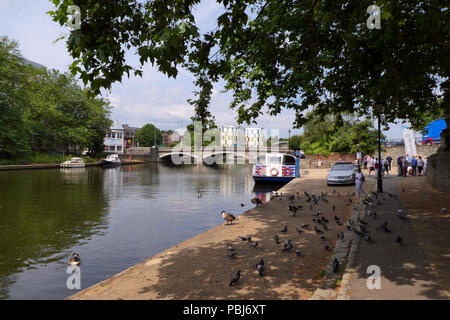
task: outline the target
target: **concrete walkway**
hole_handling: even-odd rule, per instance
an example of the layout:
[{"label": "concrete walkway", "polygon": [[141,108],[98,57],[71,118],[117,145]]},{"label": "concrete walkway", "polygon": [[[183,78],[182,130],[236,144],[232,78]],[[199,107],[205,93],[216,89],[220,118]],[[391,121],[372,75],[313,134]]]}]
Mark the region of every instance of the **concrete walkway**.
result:
[{"label": "concrete walkway", "polygon": [[[449,211],[450,195],[434,190],[427,182],[425,177],[409,177],[385,176],[383,186],[386,200],[381,200],[382,204],[373,207],[377,214],[376,221],[364,215],[360,217],[369,223],[368,229],[375,242],[369,243],[364,238],[360,239],[354,263],[347,269],[338,299],[350,299],[354,300],[375,299],[391,300],[402,299],[450,299],[448,270],[450,253],[448,245],[450,241],[450,214],[444,215],[439,211],[445,206]],[[369,265],[376,265],[380,267],[381,275],[381,288],[369,290],[367,284],[367,279],[373,273],[366,273]],[[400,219],[392,213],[397,211],[400,207],[409,215],[406,220]],[[388,221],[388,227],[392,233],[376,230],[384,221]],[[395,193],[399,196],[399,200],[389,197],[386,192]],[[398,235],[404,240],[402,245],[395,243]]]}]

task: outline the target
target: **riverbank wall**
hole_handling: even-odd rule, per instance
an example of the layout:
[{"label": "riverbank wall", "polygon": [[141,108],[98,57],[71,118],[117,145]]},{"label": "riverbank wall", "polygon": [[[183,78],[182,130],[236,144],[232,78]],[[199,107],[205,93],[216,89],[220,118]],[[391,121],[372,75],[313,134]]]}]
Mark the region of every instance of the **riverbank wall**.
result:
[{"label": "riverbank wall", "polygon": [[[0,171],[15,170],[20,170],[41,169],[53,169],[60,168],[60,163],[56,163],[54,164],[40,164],[18,165],[0,165]],[[127,165],[142,164],[143,162],[139,160],[124,160],[126,159],[122,160],[122,165]],[[91,162],[89,163],[85,163],[85,167],[101,166],[101,162]]]}]

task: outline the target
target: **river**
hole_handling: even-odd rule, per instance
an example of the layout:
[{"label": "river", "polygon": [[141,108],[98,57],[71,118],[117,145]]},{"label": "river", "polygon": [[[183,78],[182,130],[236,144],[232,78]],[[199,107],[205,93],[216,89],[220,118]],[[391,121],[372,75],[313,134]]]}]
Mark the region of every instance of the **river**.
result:
[{"label": "river", "polygon": [[[215,167],[199,165],[171,167],[160,164],[142,164],[110,169],[97,167],[63,170],[54,169],[13,171],[0,171],[0,299],[63,299],[75,293],[78,289],[70,290],[66,286],[68,260],[73,251],[81,256],[81,290],[118,273],[180,242],[222,223],[221,211],[226,210],[238,215],[254,206],[249,200],[256,195],[267,200],[271,186],[255,192],[250,165],[234,165]],[[202,195],[198,198],[198,189]]]}]

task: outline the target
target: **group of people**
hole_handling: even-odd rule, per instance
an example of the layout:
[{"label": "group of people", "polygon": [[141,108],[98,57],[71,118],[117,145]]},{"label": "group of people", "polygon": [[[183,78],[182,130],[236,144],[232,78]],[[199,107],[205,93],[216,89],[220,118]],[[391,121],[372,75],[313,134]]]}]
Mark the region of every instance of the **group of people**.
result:
[{"label": "group of people", "polygon": [[406,154],[398,157],[397,160],[398,172],[398,176],[402,176],[406,177],[408,175],[416,176],[417,175],[421,176],[421,175],[426,173],[427,163],[427,158],[420,155],[416,156],[413,156]]},{"label": "group of people", "polygon": [[369,170],[369,174],[370,176],[373,171],[376,175],[378,174],[378,170],[381,169],[381,173],[389,175],[390,170],[391,172],[393,158],[389,155],[388,155],[383,159],[379,160],[378,158],[374,156],[366,155],[363,160],[363,168]]},{"label": "group of people", "polygon": [[[427,158],[420,155],[413,156],[406,154],[400,156],[397,158],[398,176],[406,177],[408,175],[414,176],[418,175],[420,176],[426,173],[427,163]],[[378,170],[382,170],[381,173],[389,175],[392,168],[392,164],[393,158],[388,154],[387,156],[379,161],[378,157],[366,155],[362,160],[363,168],[369,170],[369,176],[374,171],[376,176],[378,174]],[[362,187],[365,179],[358,161],[358,168],[355,174],[356,196],[359,197],[360,193],[366,194]]]}]

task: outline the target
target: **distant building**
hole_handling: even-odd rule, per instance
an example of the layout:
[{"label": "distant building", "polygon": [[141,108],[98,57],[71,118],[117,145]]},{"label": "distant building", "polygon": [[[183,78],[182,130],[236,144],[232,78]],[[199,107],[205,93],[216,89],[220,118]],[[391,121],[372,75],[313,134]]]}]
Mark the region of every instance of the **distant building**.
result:
[{"label": "distant building", "polygon": [[111,127],[111,128],[106,134],[106,136],[104,140],[104,152],[107,153],[114,153],[123,154],[124,150],[124,129],[119,128],[116,124]]},{"label": "distant building", "polygon": [[135,139],[137,131],[141,128],[133,127],[129,127],[129,125],[127,124],[123,124],[122,126],[123,130],[124,140],[124,148],[129,149],[127,148],[136,147],[138,146],[138,144]]},{"label": "distant building", "polygon": [[231,126],[221,126],[220,145],[224,147],[245,147],[256,148],[264,146],[264,137],[263,132],[261,128],[243,128]]},{"label": "distant building", "polygon": [[169,131],[170,132],[164,131],[162,131],[162,141],[163,145],[169,145],[175,143],[177,143],[181,141],[181,137],[177,132],[173,132]]}]

